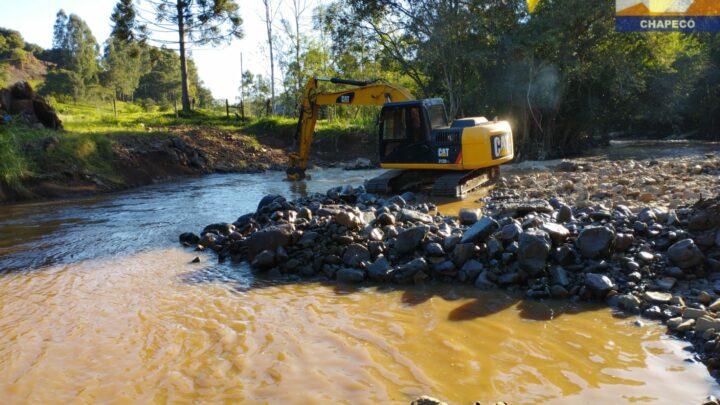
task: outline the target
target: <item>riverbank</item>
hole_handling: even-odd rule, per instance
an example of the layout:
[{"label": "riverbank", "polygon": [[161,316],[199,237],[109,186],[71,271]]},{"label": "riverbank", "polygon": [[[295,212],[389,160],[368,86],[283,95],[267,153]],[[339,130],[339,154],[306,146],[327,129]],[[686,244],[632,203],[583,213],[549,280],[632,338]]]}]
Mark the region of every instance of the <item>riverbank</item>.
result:
[{"label": "riverbank", "polygon": [[[283,170],[287,162],[287,152],[293,148],[294,120],[280,118],[245,120],[233,120],[214,113],[198,114],[185,118],[176,118],[158,113],[124,112],[120,119],[106,113],[97,113],[92,107],[65,105],[59,109],[66,131],[57,131],[23,127],[19,124],[0,126],[0,204],[30,200],[77,197],[126,189],[182,177],[215,173],[252,173],[268,170]],[[360,158],[369,159],[375,151],[367,141],[365,133],[356,128],[321,123],[318,137],[314,144],[311,157],[315,164],[330,166]],[[337,141],[354,146],[340,148]],[[134,106],[125,105],[126,110]]]},{"label": "riverbank", "polygon": [[220,261],[247,262],[259,275],[289,281],[305,279],[350,284],[374,283],[400,285],[453,283],[472,285],[479,289],[501,289],[521,294],[534,301],[548,298],[602,302],[627,314],[637,314],[667,324],[668,332],[693,343],[697,360],[703,362],[714,377],[720,377],[720,200],[717,181],[720,160],[708,155],[689,166],[679,158],[668,157],[639,162],[620,161],[588,165],[566,163],[548,170],[547,178],[554,186],[543,183],[544,173],[530,172],[507,177],[493,194],[483,199],[484,210],[462,210],[458,216],[438,215],[436,206],[411,193],[386,198],[365,193],[362,187],[343,187],[291,201],[281,196],[269,196],[261,200],[256,211],[240,216],[235,222],[208,225],[200,234],[184,233],[179,240],[188,247],[216,252]]}]

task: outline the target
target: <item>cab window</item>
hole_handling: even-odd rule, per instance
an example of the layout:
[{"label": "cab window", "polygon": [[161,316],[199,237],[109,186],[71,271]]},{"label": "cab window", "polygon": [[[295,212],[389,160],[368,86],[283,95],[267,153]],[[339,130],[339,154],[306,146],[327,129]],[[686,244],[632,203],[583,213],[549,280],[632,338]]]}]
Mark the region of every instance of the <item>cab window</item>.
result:
[{"label": "cab window", "polygon": [[407,127],[406,127],[404,110],[400,108],[395,109],[390,109],[383,111],[382,121],[383,125],[383,140],[398,140],[405,139]]}]

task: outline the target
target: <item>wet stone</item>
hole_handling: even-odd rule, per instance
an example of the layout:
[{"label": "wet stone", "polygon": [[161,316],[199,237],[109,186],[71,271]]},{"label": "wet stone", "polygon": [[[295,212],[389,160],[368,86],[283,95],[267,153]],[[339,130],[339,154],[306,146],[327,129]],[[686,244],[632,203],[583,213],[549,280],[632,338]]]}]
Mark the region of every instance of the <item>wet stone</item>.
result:
[{"label": "wet stone", "polygon": [[692,239],[684,239],[673,244],[667,251],[668,256],[672,263],[683,269],[688,269],[702,264],[704,260],[704,256]]},{"label": "wet stone", "polygon": [[415,250],[428,233],[429,229],[427,226],[416,226],[403,231],[398,234],[395,244],[395,250],[400,255],[409,253]]},{"label": "wet stone", "polygon": [[673,296],[670,293],[650,291],[646,291],[644,294],[644,298],[649,302],[657,304],[666,304],[671,302]]},{"label": "wet stone", "polygon": [[526,271],[531,275],[533,275],[542,270],[545,266],[551,245],[550,238],[546,232],[539,230],[529,230],[520,235],[518,258],[518,262],[521,268]]},{"label": "wet stone", "polygon": [[359,269],[349,268],[342,268],[335,273],[336,278],[338,282],[347,283],[361,283],[364,279],[365,275],[364,271]]},{"label": "wet stone", "polygon": [[592,259],[608,256],[615,238],[615,232],[609,228],[604,226],[588,226],[581,231],[576,243],[577,246],[582,256]]},{"label": "wet stone", "polygon": [[489,217],[483,217],[471,227],[465,231],[460,243],[476,242],[475,243],[484,241],[488,236],[494,232],[499,228],[499,224],[493,219]]}]

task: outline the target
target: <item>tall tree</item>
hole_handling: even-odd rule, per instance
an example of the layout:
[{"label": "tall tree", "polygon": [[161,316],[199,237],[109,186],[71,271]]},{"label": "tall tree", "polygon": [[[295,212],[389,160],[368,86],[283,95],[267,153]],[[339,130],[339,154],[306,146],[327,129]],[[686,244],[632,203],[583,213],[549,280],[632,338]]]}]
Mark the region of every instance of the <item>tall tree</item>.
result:
[{"label": "tall tree", "polygon": [[182,108],[184,113],[189,113],[191,109],[188,69],[188,46],[210,44],[218,44],[242,37],[242,20],[239,14],[239,7],[234,0],[145,0],[153,8],[154,20],[142,19],[152,31],[177,33],[178,41],[170,41],[157,39],[153,41],[176,45],[180,55],[180,74],[182,93]]},{"label": "tall tree", "polygon": [[[268,47],[269,51],[270,73],[270,92],[271,96],[270,101],[271,107],[274,114],[275,104],[275,66],[274,57],[273,34],[273,22],[274,20],[280,5],[280,1],[278,1],[276,5],[273,4],[273,0],[262,0],[265,10],[265,21],[266,26]],[[276,8],[273,10],[273,5]]]},{"label": "tall tree", "polygon": [[60,9],[56,15],[56,20],[54,24],[53,32],[53,36],[52,47],[55,49],[60,49],[65,47],[67,35],[67,26],[68,18],[64,10]]},{"label": "tall tree", "polygon": [[301,20],[308,6],[307,0],[291,0],[291,5],[290,10],[292,13],[289,19],[283,17],[282,25],[285,32],[291,43],[293,59],[290,63],[286,63],[287,71],[284,76],[286,82],[290,81],[290,87],[294,90],[293,101],[294,104],[293,109],[297,109],[305,77],[301,54],[307,38],[302,34],[301,25]]},{"label": "tall tree", "polygon": [[110,17],[112,26],[111,37],[115,40],[127,44],[139,42],[143,42],[147,36],[147,26],[139,23],[137,19],[137,11],[132,0],[119,0],[114,9]]},{"label": "tall tree", "polygon": [[110,18],[112,28],[110,37],[106,43],[103,58],[104,73],[103,78],[104,85],[112,89],[116,98],[125,99],[133,94],[139,83],[140,77],[146,72],[149,67],[145,61],[147,52],[144,45],[147,35],[146,26],[141,24],[137,21],[137,12],[132,0],[119,0]]}]

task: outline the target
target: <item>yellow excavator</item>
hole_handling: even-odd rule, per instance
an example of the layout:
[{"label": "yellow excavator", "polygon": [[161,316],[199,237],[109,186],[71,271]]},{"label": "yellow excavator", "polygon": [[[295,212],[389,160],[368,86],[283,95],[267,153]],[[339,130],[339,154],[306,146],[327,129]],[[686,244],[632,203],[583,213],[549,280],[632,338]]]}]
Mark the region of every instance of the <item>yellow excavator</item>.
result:
[{"label": "yellow excavator", "polygon": [[[382,107],[378,119],[378,141],[380,164],[382,168],[393,169],[368,181],[365,186],[368,192],[386,194],[430,185],[434,196],[462,197],[474,189],[494,180],[499,174],[499,166],[513,159],[513,140],[510,125],[505,121],[489,121],[483,117],[460,118],[449,121],[442,99],[437,98],[416,100],[409,91],[399,86],[377,81],[312,78],[305,87],[296,134],[297,150],[289,155],[289,166],[286,171],[288,180],[301,180],[309,177],[305,173],[308,164],[310,149],[321,105],[373,105]],[[328,82],[352,87],[339,91],[324,92],[319,89],[319,82]]]}]

